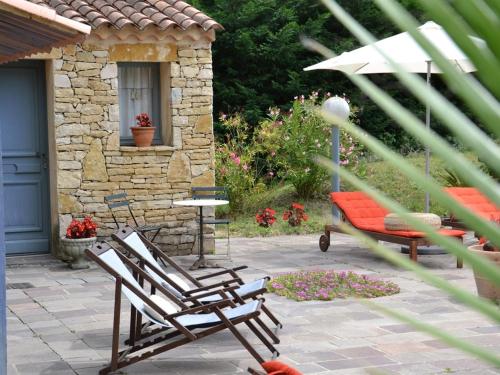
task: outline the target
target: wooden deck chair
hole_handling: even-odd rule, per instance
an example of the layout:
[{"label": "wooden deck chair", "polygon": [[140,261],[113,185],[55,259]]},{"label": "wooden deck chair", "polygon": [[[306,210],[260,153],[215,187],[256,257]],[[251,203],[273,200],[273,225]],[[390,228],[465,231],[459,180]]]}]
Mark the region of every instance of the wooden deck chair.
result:
[{"label": "wooden deck chair", "polygon": [[[86,255],[115,278],[115,297],[111,357],[111,363],[98,373],[103,375],[202,338],[223,330],[228,329],[250,354],[261,364],[265,361],[235,326],[244,322],[250,329],[268,348],[276,356],[280,355],[254,325],[253,321],[259,316],[262,300],[254,300],[246,304],[237,306],[229,299],[223,299],[209,304],[190,307],[179,300],[159,284],[148,274],[122,254],[114,250],[108,243],[97,243],[92,248],[85,251]],[[128,344],[125,349],[120,350],[119,345],[121,306],[121,297],[122,293],[126,296],[135,310],[151,323],[148,335],[144,335],[135,340],[128,340]],[[149,283],[175,303],[173,304],[158,295],[149,295],[140,284],[145,281]],[[129,268],[138,276],[139,281],[134,277]]]},{"label": "wooden deck chair", "polygon": [[[394,231],[385,229],[384,217],[390,212],[366,194],[362,192],[335,192],[330,194],[331,202],[338,207],[341,213],[343,220],[355,228],[374,239],[399,244],[405,245],[409,247],[409,255],[412,260],[417,261],[418,254],[417,251],[418,246],[427,246],[431,245],[430,239],[426,238],[424,233],[416,231]],[[344,233],[340,227],[336,225],[325,225],[325,234],[320,237],[319,246],[322,251],[326,251],[330,245],[330,232]],[[463,242],[463,236],[465,232],[461,230],[443,229],[439,229],[438,232],[443,235],[453,237]],[[457,258],[457,268],[463,268],[463,262],[461,258]]]},{"label": "wooden deck chair", "polygon": [[[259,279],[249,283],[244,283],[233,269],[226,270],[212,274],[218,276],[228,274],[233,278],[208,285],[203,285],[199,280],[208,278],[205,276],[195,278],[183,269],[176,263],[142,235],[129,226],[123,226],[111,237],[115,240],[127,251],[136,257],[144,266],[143,268],[160,284],[182,300],[187,298],[192,302],[196,301],[200,303],[208,303],[220,300],[223,297],[219,294],[202,295],[200,294],[209,290],[236,283],[238,287],[231,291],[226,293],[227,298],[233,299],[237,303],[241,304],[250,299],[254,300],[267,291],[266,286],[269,277]],[[196,287],[194,288],[190,287],[188,283],[175,274],[165,272],[159,263],[159,261],[164,260]],[[271,338],[275,344],[279,343],[278,337],[258,318],[257,321],[261,327]],[[279,330],[283,326],[264,304],[261,308],[276,326]]]},{"label": "wooden deck chair", "polygon": [[[450,187],[443,190],[445,191],[459,202],[479,216],[481,216],[488,220],[500,219],[500,207],[497,206],[477,189],[470,187]],[[443,224],[455,228],[468,229],[466,225],[452,215],[449,217],[443,219]]]}]

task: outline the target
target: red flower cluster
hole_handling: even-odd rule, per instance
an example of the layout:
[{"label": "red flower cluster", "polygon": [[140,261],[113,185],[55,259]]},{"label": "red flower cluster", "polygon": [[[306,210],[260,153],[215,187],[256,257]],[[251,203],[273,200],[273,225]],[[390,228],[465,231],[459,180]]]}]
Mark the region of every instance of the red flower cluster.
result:
[{"label": "red flower cluster", "polygon": [[256,220],[259,225],[260,226],[265,227],[269,227],[274,224],[276,220],[275,213],[276,213],[274,209],[268,208],[263,209],[265,210],[260,210],[256,215]]},{"label": "red flower cluster", "polygon": [[139,127],[151,127],[153,126],[149,116],[147,113],[141,113],[135,117],[136,121],[136,125]]},{"label": "red flower cluster", "polygon": [[283,214],[283,220],[288,221],[289,225],[293,226],[297,226],[301,224],[303,220],[304,221],[308,221],[308,215],[305,213],[304,206],[298,203],[293,202],[295,203],[292,203],[288,210],[286,210]]},{"label": "red flower cluster", "polygon": [[81,221],[73,219],[66,231],[66,237],[71,239],[88,238],[95,237],[96,235],[97,224],[89,217],[86,217]]}]

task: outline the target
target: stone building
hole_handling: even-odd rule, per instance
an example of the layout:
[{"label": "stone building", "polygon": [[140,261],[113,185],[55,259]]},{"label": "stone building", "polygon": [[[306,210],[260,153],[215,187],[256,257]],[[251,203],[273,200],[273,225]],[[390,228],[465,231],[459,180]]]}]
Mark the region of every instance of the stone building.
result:
[{"label": "stone building", "polygon": [[[216,21],[180,0],[29,0],[34,3],[53,8],[60,15],[92,26],[92,32],[83,43],[53,49],[50,53],[32,56],[20,63],[0,65],[0,73],[12,80],[12,92],[0,94],[0,98],[10,95],[25,98],[24,105],[14,111],[17,130],[4,129],[14,118],[0,119],[3,135],[8,130],[14,133],[11,143],[2,145],[5,156],[12,150],[14,173],[4,172],[6,183],[5,200],[7,216],[7,253],[56,251],[57,239],[73,217],[93,216],[99,224],[99,235],[108,235],[115,227],[103,196],[123,192],[128,194],[135,215],[144,223],[168,222],[169,226],[160,240],[165,250],[177,254],[191,253],[196,231],[196,209],[173,207],[172,201],[190,196],[190,187],[214,184],[212,106],[213,99],[211,45],[215,38],[215,30],[223,29]],[[134,114],[148,111],[157,129],[152,147],[140,148],[133,146],[129,127],[134,125]],[[30,148],[31,156],[20,162],[14,157]],[[120,215],[125,222],[128,213],[124,212]]]}]

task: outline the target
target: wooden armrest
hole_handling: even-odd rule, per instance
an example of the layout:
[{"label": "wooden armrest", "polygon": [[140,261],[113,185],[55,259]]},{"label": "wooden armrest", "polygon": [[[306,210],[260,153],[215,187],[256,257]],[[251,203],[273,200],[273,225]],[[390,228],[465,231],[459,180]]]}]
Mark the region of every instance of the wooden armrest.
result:
[{"label": "wooden armrest", "polygon": [[231,304],[231,301],[227,300],[222,300],[208,304],[197,306],[187,309],[181,311],[173,314],[169,314],[165,316],[165,319],[168,315],[168,317],[173,318],[184,315],[194,313],[205,310],[210,312],[211,311],[218,307],[224,307]]},{"label": "wooden armrest", "polygon": [[213,295],[218,294],[220,295],[222,299],[227,297],[225,293],[233,291],[238,288],[238,285],[235,286],[213,290],[183,299],[183,301],[188,302],[196,301],[201,298],[207,297]]},{"label": "wooden armrest", "polygon": [[188,297],[194,294],[195,293],[209,290],[215,288],[223,287],[227,287],[229,283],[230,284],[235,283],[239,285],[239,279],[231,279],[223,281],[213,284],[194,289],[184,292],[184,295]]},{"label": "wooden armrest", "polygon": [[236,275],[236,271],[237,271],[248,268],[247,266],[240,266],[231,269],[227,269],[206,275],[201,276],[196,278],[196,280],[202,280],[226,274],[231,274],[235,279],[240,277]]}]

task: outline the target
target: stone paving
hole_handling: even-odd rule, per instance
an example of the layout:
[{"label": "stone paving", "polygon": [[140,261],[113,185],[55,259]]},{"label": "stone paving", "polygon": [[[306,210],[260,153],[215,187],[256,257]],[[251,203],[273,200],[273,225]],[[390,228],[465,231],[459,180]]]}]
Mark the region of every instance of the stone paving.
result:
[{"label": "stone paving", "polygon": [[[109,359],[110,352],[114,285],[110,277],[94,265],[88,270],[75,271],[49,256],[8,258],[7,283],[31,283],[33,287],[7,290],[8,306],[8,374],[80,375],[95,374]],[[500,371],[407,326],[384,316],[353,299],[324,302],[295,302],[268,293],[266,302],[285,324],[280,333],[281,343],[277,346],[282,360],[295,366],[306,374],[456,374],[483,375],[500,374]],[[321,269],[352,270],[373,275],[396,282],[401,288],[401,294],[377,299],[378,303],[430,323],[493,352],[500,353],[500,327],[461,305],[438,290],[420,281],[415,275],[397,268],[378,258],[347,236],[336,235],[327,253],[319,252],[316,236],[288,236],[268,238],[232,238],[232,265],[248,264],[249,269],[241,273],[248,280],[265,275],[301,269]],[[228,332],[221,333],[125,368],[121,374],[163,374],[224,375],[244,373],[249,365],[256,367],[256,362]],[[471,292],[476,292],[471,269],[455,269],[455,260],[449,255],[420,256],[420,262],[434,273]],[[247,337],[263,355],[268,356],[269,352],[243,329]],[[123,338],[127,332],[127,306],[123,306]],[[179,261],[187,267],[194,257],[178,257]]]}]

